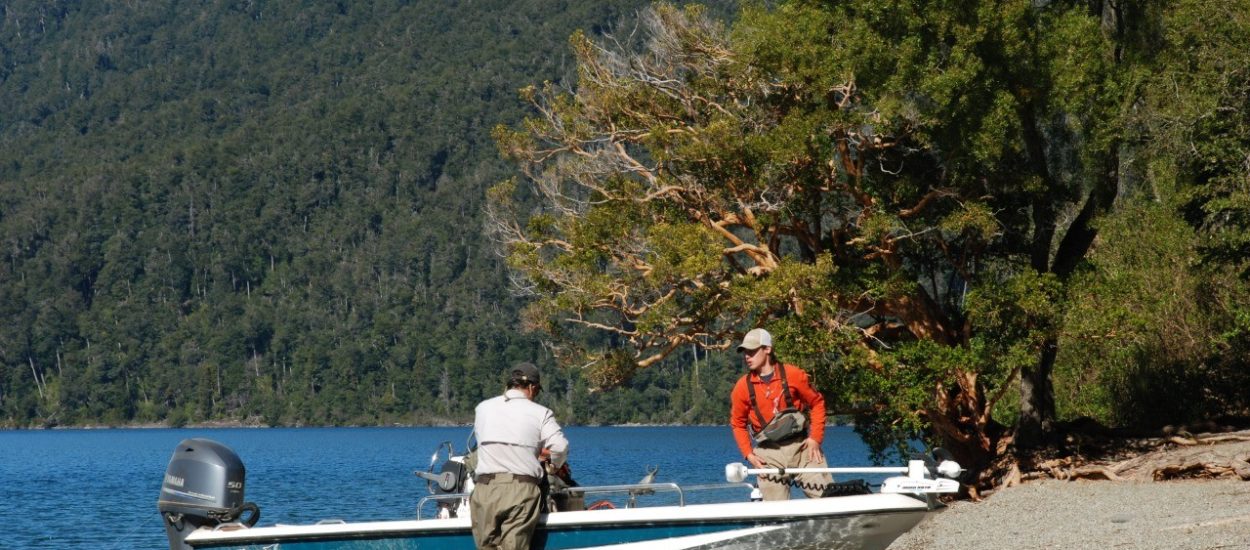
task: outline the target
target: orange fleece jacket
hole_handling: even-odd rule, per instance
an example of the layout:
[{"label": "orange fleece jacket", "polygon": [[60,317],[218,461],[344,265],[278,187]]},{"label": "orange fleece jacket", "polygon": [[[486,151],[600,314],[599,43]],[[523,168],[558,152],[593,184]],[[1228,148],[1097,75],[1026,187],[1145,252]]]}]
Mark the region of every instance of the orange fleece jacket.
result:
[{"label": "orange fleece jacket", "polygon": [[[748,423],[756,433],[762,428],[751,404],[747,384],[754,384],[758,405],[766,423],[771,421],[777,412],[785,408],[780,372],[775,369],[771,379],[766,385],[756,373],[748,373],[739,379],[731,393],[731,413],[730,422],[736,442],[744,458],[752,452],[752,439],[747,429]],[[783,364],[778,368],[785,368],[793,404],[801,410],[807,412],[810,420],[808,436],[818,443],[823,441],[826,413],[823,395],[811,386],[808,375],[804,371],[793,365]]]}]

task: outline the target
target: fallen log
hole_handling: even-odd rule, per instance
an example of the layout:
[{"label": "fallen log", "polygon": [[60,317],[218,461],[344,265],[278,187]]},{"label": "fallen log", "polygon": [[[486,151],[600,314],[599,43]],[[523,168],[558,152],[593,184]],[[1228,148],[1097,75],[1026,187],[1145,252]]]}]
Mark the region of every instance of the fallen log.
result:
[{"label": "fallen log", "polygon": [[1250,481],[1250,431],[1228,434],[1184,434],[1149,440],[1142,439],[1124,443],[1124,447],[1133,449],[1140,454],[1122,460],[1092,458],[1079,455],[1051,459],[1033,464],[1027,471],[1008,477],[1009,483],[1045,478],[1064,480],[1084,479],[1121,481],[1128,480],[1210,479],[1231,478]]}]

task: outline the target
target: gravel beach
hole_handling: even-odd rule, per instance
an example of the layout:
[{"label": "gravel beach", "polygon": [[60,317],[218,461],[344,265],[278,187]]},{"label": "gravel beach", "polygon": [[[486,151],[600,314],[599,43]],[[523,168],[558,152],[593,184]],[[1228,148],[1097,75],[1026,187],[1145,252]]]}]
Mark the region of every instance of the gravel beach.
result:
[{"label": "gravel beach", "polygon": [[890,546],[888,550],[1012,550],[1041,549],[1192,550],[1227,549],[1250,550],[1250,482],[1235,480],[1191,480],[1154,482],[1070,481],[1046,480],[1003,489],[980,502],[956,502],[929,517]]}]

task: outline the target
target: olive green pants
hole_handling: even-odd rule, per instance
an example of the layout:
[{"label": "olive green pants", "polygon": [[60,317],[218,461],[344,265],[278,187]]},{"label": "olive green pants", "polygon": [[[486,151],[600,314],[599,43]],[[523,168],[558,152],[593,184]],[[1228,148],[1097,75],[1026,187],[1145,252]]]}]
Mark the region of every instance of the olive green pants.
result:
[{"label": "olive green pants", "polygon": [[[828,474],[807,473],[807,474],[790,475],[780,478],[776,476],[762,475],[758,476],[759,486],[764,500],[789,500],[791,492],[789,484],[784,481],[794,480],[808,498],[820,497],[826,486],[833,482],[832,476]],[[810,461],[802,448],[803,438],[800,437],[780,444],[772,443],[763,443],[756,447],[755,454],[767,463],[767,467],[790,468],[823,468],[828,466],[823,456],[819,461]]]},{"label": "olive green pants", "polygon": [[534,484],[515,480],[508,474],[498,474],[488,483],[475,485],[470,497],[470,513],[473,536],[478,549],[528,550],[539,518],[541,498],[540,488]]}]

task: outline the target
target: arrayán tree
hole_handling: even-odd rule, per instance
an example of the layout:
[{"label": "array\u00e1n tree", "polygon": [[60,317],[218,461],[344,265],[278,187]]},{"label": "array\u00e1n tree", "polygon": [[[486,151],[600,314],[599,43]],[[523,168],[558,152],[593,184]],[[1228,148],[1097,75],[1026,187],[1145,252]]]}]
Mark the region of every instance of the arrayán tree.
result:
[{"label": "array\u00e1n tree", "polygon": [[[861,431],[877,444],[926,430],[970,467],[984,472],[1018,435],[1040,443],[1055,415],[1049,380],[1064,285],[1095,237],[1094,220],[1110,208],[1117,192],[1120,110],[1115,26],[1085,3],[1012,1],[852,2],[791,2],[774,9],[748,7],[731,28],[707,19],[698,7],[657,6],[644,20],[643,33],[595,42],[580,34],[571,38],[580,77],[574,90],[548,85],[523,92],[537,113],[519,128],[497,128],[496,139],[525,175],[493,189],[493,227],[507,248],[519,290],[533,297],[529,320],[557,337],[569,364],[589,364],[602,383],[614,383],[688,345],[727,350],[746,327],[766,326],[777,335],[782,359],[806,365],[841,410],[857,412]],[[521,208],[537,195],[538,209]]]}]

